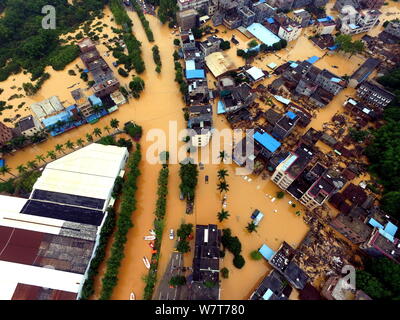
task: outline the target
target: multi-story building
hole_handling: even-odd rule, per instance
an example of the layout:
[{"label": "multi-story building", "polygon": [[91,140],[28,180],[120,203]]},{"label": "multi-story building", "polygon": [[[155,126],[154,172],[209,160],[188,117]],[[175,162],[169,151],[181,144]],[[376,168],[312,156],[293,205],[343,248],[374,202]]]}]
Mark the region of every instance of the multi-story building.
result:
[{"label": "multi-story building", "polygon": [[[195,246],[193,264],[193,274],[192,281],[194,282],[192,286],[191,297],[192,300],[197,300],[201,299],[206,300],[219,300],[219,273],[220,269],[219,266],[220,252],[221,230],[218,229],[217,225],[196,225]],[[204,292],[206,290],[197,290],[197,283],[203,284],[206,282],[215,284],[215,286]]]},{"label": "multi-story building", "polygon": [[340,31],[344,34],[348,34],[353,35],[367,32],[370,30],[378,23],[381,12],[377,10],[365,10],[358,12],[354,7],[350,6],[345,6],[341,11],[339,18],[341,22],[341,27]]},{"label": "multi-story building", "polygon": [[301,26],[299,24],[290,22],[292,23],[285,24],[283,25],[281,24],[278,32],[278,36],[288,42],[294,41],[300,37],[302,30]]},{"label": "multi-story building", "polygon": [[289,111],[281,117],[276,123],[272,131],[272,135],[278,139],[282,141],[283,140],[293,131],[297,124],[300,119],[301,118],[294,113],[295,112]]},{"label": "multi-story building", "polygon": [[400,241],[391,234],[379,227],[376,227],[372,233],[370,238],[364,243],[360,245],[360,249],[366,252],[370,255],[374,257],[381,257],[385,256],[390,259],[400,264]]},{"label": "multi-story building", "polygon": [[0,146],[4,145],[6,143],[11,140],[13,136],[12,131],[12,129],[8,127],[1,122],[0,123]]},{"label": "multi-story building", "polygon": [[317,20],[315,28],[316,34],[321,35],[331,34],[335,31],[336,27],[336,23],[332,17],[328,16],[329,17],[322,18]]},{"label": "multi-story building", "polygon": [[201,42],[200,43],[200,50],[203,52],[204,56],[205,57],[215,52],[217,52],[221,50],[220,47],[222,41],[223,40],[215,36],[209,36],[205,41]]},{"label": "multi-story building", "polygon": [[307,145],[301,144],[294,152],[289,154],[289,155],[284,161],[279,164],[274,173],[271,180],[276,184],[283,190],[287,190],[290,185],[296,180],[305,169],[310,162],[314,156],[314,152]]},{"label": "multi-story building", "polygon": [[71,94],[74,100],[77,107],[85,118],[87,118],[96,112],[89,100],[80,88],[72,91],[71,90]]},{"label": "multi-story building", "polygon": [[373,228],[365,223],[365,217],[363,216],[353,214],[349,213],[350,214],[345,214],[341,213],[334,219],[329,223],[333,228],[342,234],[348,239],[354,243],[359,244],[363,243],[368,240],[371,235]]},{"label": "multi-story building", "polygon": [[254,23],[256,20],[256,14],[251,10],[247,7],[243,6],[238,11],[239,16],[241,17],[242,25],[245,27],[247,27]]},{"label": "multi-story building", "polygon": [[191,138],[191,142],[193,146],[199,148],[207,146],[209,143],[212,135],[213,123],[213,117],[212,106],[208,104],[209,105],[193,105],[188,107],[189,117],[188,124],[188,128],[192,130]]},{"label": "multi-story building", "polygon": [[386,26],[385,31],[387,33],[399,39],[400,39],[400,23],[392,21]]},{"label": "multi-story building", "polygon": [[368,105],[379,108],[379,109],[383,109],[388,105],[395,99],[395,95],[390,92],[386,90],[381,86],[379,84],[368,81],[363,81],[359,86],[357,90],[357,95],[361,101]]},{"label": "multi-story building", "polygon": [[263,23],[266,19],[275,15],[277,10],[278,9],[274,8],[267,3],[265,2],[259,2],[255,4],[254,3],[252,10],[255,14],[256,16],[255,18],[256,22],[261,23]]},{"label": "multi-story building", "polygon": [[203,11],[208,12],[209,0],[178,0],[177,2],[179,10],[180,11],[182,11],[190,9],[194,9],[200,12]]},{"label": "multi-story building", "polygon": [[336,0],[334,7],[333,7],[336,11],[341,12],[344,7],[347,6],[351,6],[356,9],[360,9],[360,5],[359,0]]},{"label": "multi-story building", "polygon": [[303,28],[308,27],[310,22],[311,16],[311,14],[307,11],[303,9],[301,9],[293,11],[293,20],[299,24]]},{"label": "multi-story building", "polygon": [[199,24],[199,16],[197,10],[193,9],[189,9],[187,10],[181,11],[177,13],[177,22],[180,28],[185,31],[197,27]]},{"label": "multi-story building", "polygon": [[329,71],[325,69],[323,71],[318,74],[315,80],[315,83],[322,87],[325,90],[334,95],[336,95],[345,88],[345,81]]},{"label": "multi-story building", "polygon": [[256,290],[252,293],[249,300],[288,300],[289,297],[292,291],[292,288],[281,274],[275,270],[272,270],[263,280],[259,285]]},{"label": "multi-story building", "polygon": [[292,9],[293,5],[293,4],[295,0],[272,0],[268,2],[270,3],[269,4],[274,7],[281,10],[288,10]]},{"label": "multi-story building", "polygon": [[349,85],[350,87],[354,88],[358,86],[359,84],[368,79],[368,78],[372,73],[380,64],[380,60],[372,58],[368,58],[353,74],[350,78]]},{"label": "multi-story building", "polygon": [[43,128],[39,121],[34,117],[32,115],[28,116],[27,116],[20,119],[17,124],[16,127],[21,134],[26,137],[30,137],[40,132],[44,129]]}]

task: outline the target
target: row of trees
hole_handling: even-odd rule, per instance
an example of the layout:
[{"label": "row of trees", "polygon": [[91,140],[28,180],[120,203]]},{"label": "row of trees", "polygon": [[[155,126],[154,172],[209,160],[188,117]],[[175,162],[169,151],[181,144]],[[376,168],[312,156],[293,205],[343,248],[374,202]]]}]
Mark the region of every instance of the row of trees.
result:
[{"label": "row of trees", "polygon": [[160,53],[159,48],[156,44],[154,47],[153,45],[152,51],[153,55],[153,59],[157,67],[156,68],[156,72],[159,73],[161,72],[162,63]]},{"label": "row of trees", "polygon": [[91,260],[86,279],[83,285],[80,298],[82,300],[87,300],[95,293],[94,284],[95,279],[99,272],[99,268],[102,262],[104,261],[106,254],[107,245],[115,228],[115,222],[116,218],[115,211],[113,207],[109,207],[107,210],[107,216],[102,228],[100,232],[99,243],[94,255],[93,259]]},{"label": "row of trees", "polygon": [[180,228],[177,231],[177,235],[179,239],[177,246],[177,251],[181,253],[186,253],[190,251],[189,237],[193,232],[193,225],[191,224],[181,224]]},{"label": "row of trees", "polygon": [[186,164],[180,164],[180,168],[179,175],[181,179],[181,182],[179,187],[180,191],[184,198],[188,200],[193,202],[195,197],[195,191],[198,181],[198,166],[192,163],[188,163]]},{"label": "row of trees", "polygon": [[154,243],[154,252],[151,261],[151,265],[145,286],[143,300],[150,300],[154,292],[154,288],[156,283],[157,276],[157,272],[159,260],[161,247],[164,222],[166,211],[168,188],[169,170],[167,164],[164,164],[162,169],[160,171],[158,179],[158,187],[157,194],[158,196],[156,204],[154,226],[157,231],[156,232],[157,237]]},{"label": "row of trees", "polygon": [[233,264],[236,268],[241,269],[245,264],[245,260],[241,254],[242,248],[241,242],[240,241],[237,236],[232,236],[232,232],[229,228],[228,229],[224,229],[222,230],[223,236],[222,234],[221,242],[224,248],[224,250],[227,249],[234,255]]},{"label": "row of trees", "polygon": [[172,27],[177,24],[176,15],[178,8],[176,0],[159,0],[159,4],[160,6],[158,12],[158,16],[162,24],[169,23],[169,27],[173,28]]},{"label": "row of trees", "polygon": [[132,4],[139,17],[139,18],[144,29],[149,42],[154,42],[154,36],[149,24],[148,20],[146,19],[144,14],[142,8],[137,1],[132,1]]},{"label": "row of trees", "polygon": [[184,77],[183,72],[183,68],[180,62],[176,61],[175,62],[175,69],[176,73],[175,80],[179,85],[180,89],[180,91],[184,97],[185,97],[188,92],[188,85],[185,80]]},{"label": "row of trees", "polygon": [[287,47],[287,41],[283,39],[282,38],[279,42],[275,43],[271,46],[264,44],[264,43],[260,45],[259,49],[254,49],[258,44],[256,40],[250,41],[248,45],[250,49],[246,51],[242,49],[238,49],[237,52],[237,56],[241,57],[245,59],[249,59],[253,57],[255,57],[260,53],[266,53],[280,50]]},{"label": "row of trees", "polygon": [[136,149],[129,159],[127,167],[129,170],[127,174],[122,194],[120,212],[116,224],[117,228],[114,237],[114,241],[111,250],[111,255],[107,262],[106,267],[107,268],[102,280],[102,286],[100,298],[102,300],[107,300],[111,298],[113,290],[118,281],[118,274],[121,263],[124,256],[124,250],[127,239],[127,234],[129,230],[133,226],[131,218],[132,214],[137,208],[136,192],[138,188],[137,184],[140,173],[139,166],[141,159],[141,149],[140,144],[136,143]]}]

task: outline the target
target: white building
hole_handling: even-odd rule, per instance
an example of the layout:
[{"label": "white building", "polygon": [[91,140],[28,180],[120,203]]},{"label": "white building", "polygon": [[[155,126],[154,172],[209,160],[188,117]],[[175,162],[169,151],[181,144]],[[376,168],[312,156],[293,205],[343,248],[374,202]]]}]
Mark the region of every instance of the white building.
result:
[{"label": "white building", "polygon": [[122,175],[128,156],[127,148],[92,144],[47,165],[34,187],[29,199],[4,196],[0,196],[0,300],[78,299],[89,265],[98,244],[100,230],[106,217],[106,210],[109,204],[115,180],[118,176]]},{"label": "white building", "polygon": [[378,23],[381,12],[377,10],[364,10],[359,12],[351,6],[344,6],[341,13],[339,16],[342,24],[340,31],[344,34],[348,34],[352,35],[369,32],[374,26]]},{"label": "white building", "polygon": [[22,135],[26,137],[30,137],[40,132],[43,128],[39,121],[34,117],[32,115],[25,117],[24,117],[19,120],[17,124],[17,127]]},{"label": "white building", "polygon": [[177,2],[179,10],[180,11],[186,10],[189,9],[194,9],[198,11],[205,10],[207,14],[208,12],[209,0],[178,0]]},{"label": "white building", "polygon": [[301,26],[293,24],[291,24],[284,26],[285,25],[281,25],[278,32],[278,36],[283,39],[289,42],[293,41],[299,38],[301,34],[302,29]]}]

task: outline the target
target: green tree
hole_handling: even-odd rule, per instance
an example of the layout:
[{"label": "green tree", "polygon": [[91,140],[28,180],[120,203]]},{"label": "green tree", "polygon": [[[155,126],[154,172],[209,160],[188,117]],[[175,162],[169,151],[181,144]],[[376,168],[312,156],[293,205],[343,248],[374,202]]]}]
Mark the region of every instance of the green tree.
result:
[{"label": "green tree", "polygon": [[139,98],[140,97],[140,93],[144,90],[145,86],[145,82],[140,77],[136,76],[135,76],[129,84],[129,88],[131,89],[132,94],[135,98]]},{"label": "green tree", "polygon": [[65,154],[63,146],[64,145],[58,144],[55,146],[55,150],[56,152],[60,152],[64,154]]},{"label": "green tree", "polygon": [[255,250],[251,252],[250,255],[253,260],[261,260],[263,257],[261,253],[257,250]]},{"label": "green tree", "polygon": [[48,151],[46,157],[47,155],[47,158],[54,160],[57,158],[56,154],[55,152],[51,150],[52,151]]},{"label": "green tree", "polygon": [[220,169],[218,172],[218,176],[219,180],[225,180],[226,177],[229,176],[228,171],[224,169]]},{"label": "green tree", "polygon": [[119,127],[119,123],[120,123],[118,119],[113,118],[113,119],[110,120],[110,126],[115,129],[117,129]]},{"label": "green tree", "polygon": [[373,276],[369,273],[365,271],[363,271],[357,270],[356,274],[356,278],[357,288],[364,291],[365,293],[371,297],[371,298],[380,300],[389,298],[392,294],[389,290],[387,290],[377,278]]},{"label": "green tree", "polygon": [[78,146],[82,148],[84,145],[84,140],[80,138],[79,138],[76,143],[77,143]]},{"label": "green tree", "polygon": [[219,222],[223,222],[223,221],[228,219],[230,215],[228,211],[226,211],[223,209],[219,212],[217,213],[219,214],[217,214]]},{"label": "green tree", "polygon": [[233,260],[233,264],[236,268],[241,269],[245,264],[245,260],[242,255],[236,255]]},{"label": "green tree", "polygon": [[89,143],[93,141],[93,136],[91,134],[87,133],[86,135],[86,139]]},{"label": "green tree", "polygon": [[284,198],[285,194],[283,191],[278,191],[276,196],[277,196],[278,199],[280,199]]},{"label": "green tree", "polygon": [[257,232],[257,230],[258,226],[253,222],[252,222],[248,223],[248,224],[246,228],[249,233]]},{"label": "green tree", "polygon": [[17,177],[11,172],[11,169],[6,165],[2,165],[4,166],[0,167],[0,175],[1,173],[4,177],[5,174],[9,174],[13,176],[13,177]]},{"label": "green tree", "polygon": [[73,150],[74,148],[74,143],[69,140],[65,143],[65,147],[68,149]]},{"label": "green tree", "polygon": [[252,40],[248,43],[248,47],[251,48],[257,47],[258,46],[258,42],[254,39]]},{"label": "green tree", "polygon": [[93,131],[93,135],[97,137],[99,137],[103,134],[102,133],[101,129],[97,128],[96,127]]},{"label": "green tree", "polygon": [[229,190],[229,184],[224,181],[220,181],[217,185],[217,190],[221,191],[220,192],[220,193],[224,192],[228,192]]},{"label": "green tree", "polygon": [[186,284],[186,278],[183,276],[174,276],[170,279],[169,284],[174,287],[182,286]]},{"label": "green tree", "polygon": [[33,161],[28,161],[27,163],[27,167],[33,170],[37,168],[37,164],[36,161],[32,160]]},{"label": "green tree", "polygon": [[190,247],[188,241],[182,240],[178,242],[177,247],[177,251],[181,253],[186,253],[190,251]]},{"label": "green tree", "polygon": [[45,157],[42,155],[36,155],[35,158],[38,162],[39,163],[43,162],[46,163]]},{"label": "green tree", "polygon": [[27,171],[27,167],[23,165],[20,165],[16,168],[17,170],[20,175],[26,173]]},{"label": "green tree", "polygon": [[220,271],[222,278],[227,279],[229,278],[229,270],[225,267],[220,270]]}]

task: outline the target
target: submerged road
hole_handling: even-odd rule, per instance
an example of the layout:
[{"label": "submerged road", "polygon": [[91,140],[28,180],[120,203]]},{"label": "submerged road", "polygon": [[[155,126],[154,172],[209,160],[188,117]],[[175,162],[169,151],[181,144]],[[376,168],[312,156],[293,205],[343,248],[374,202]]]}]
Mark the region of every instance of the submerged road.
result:
[{"label": "submerged road", "polygon": [[178,276],[181,275],[181,269],[183,266],[183,255],[178,252],[173,252],[170,259],[169,263],[158,288],[158,289],[154,298],[158,300],[180,300],[181,293],[182,291],[182,287],[173,288],[169,284],[170,279],[174,276]]}]

